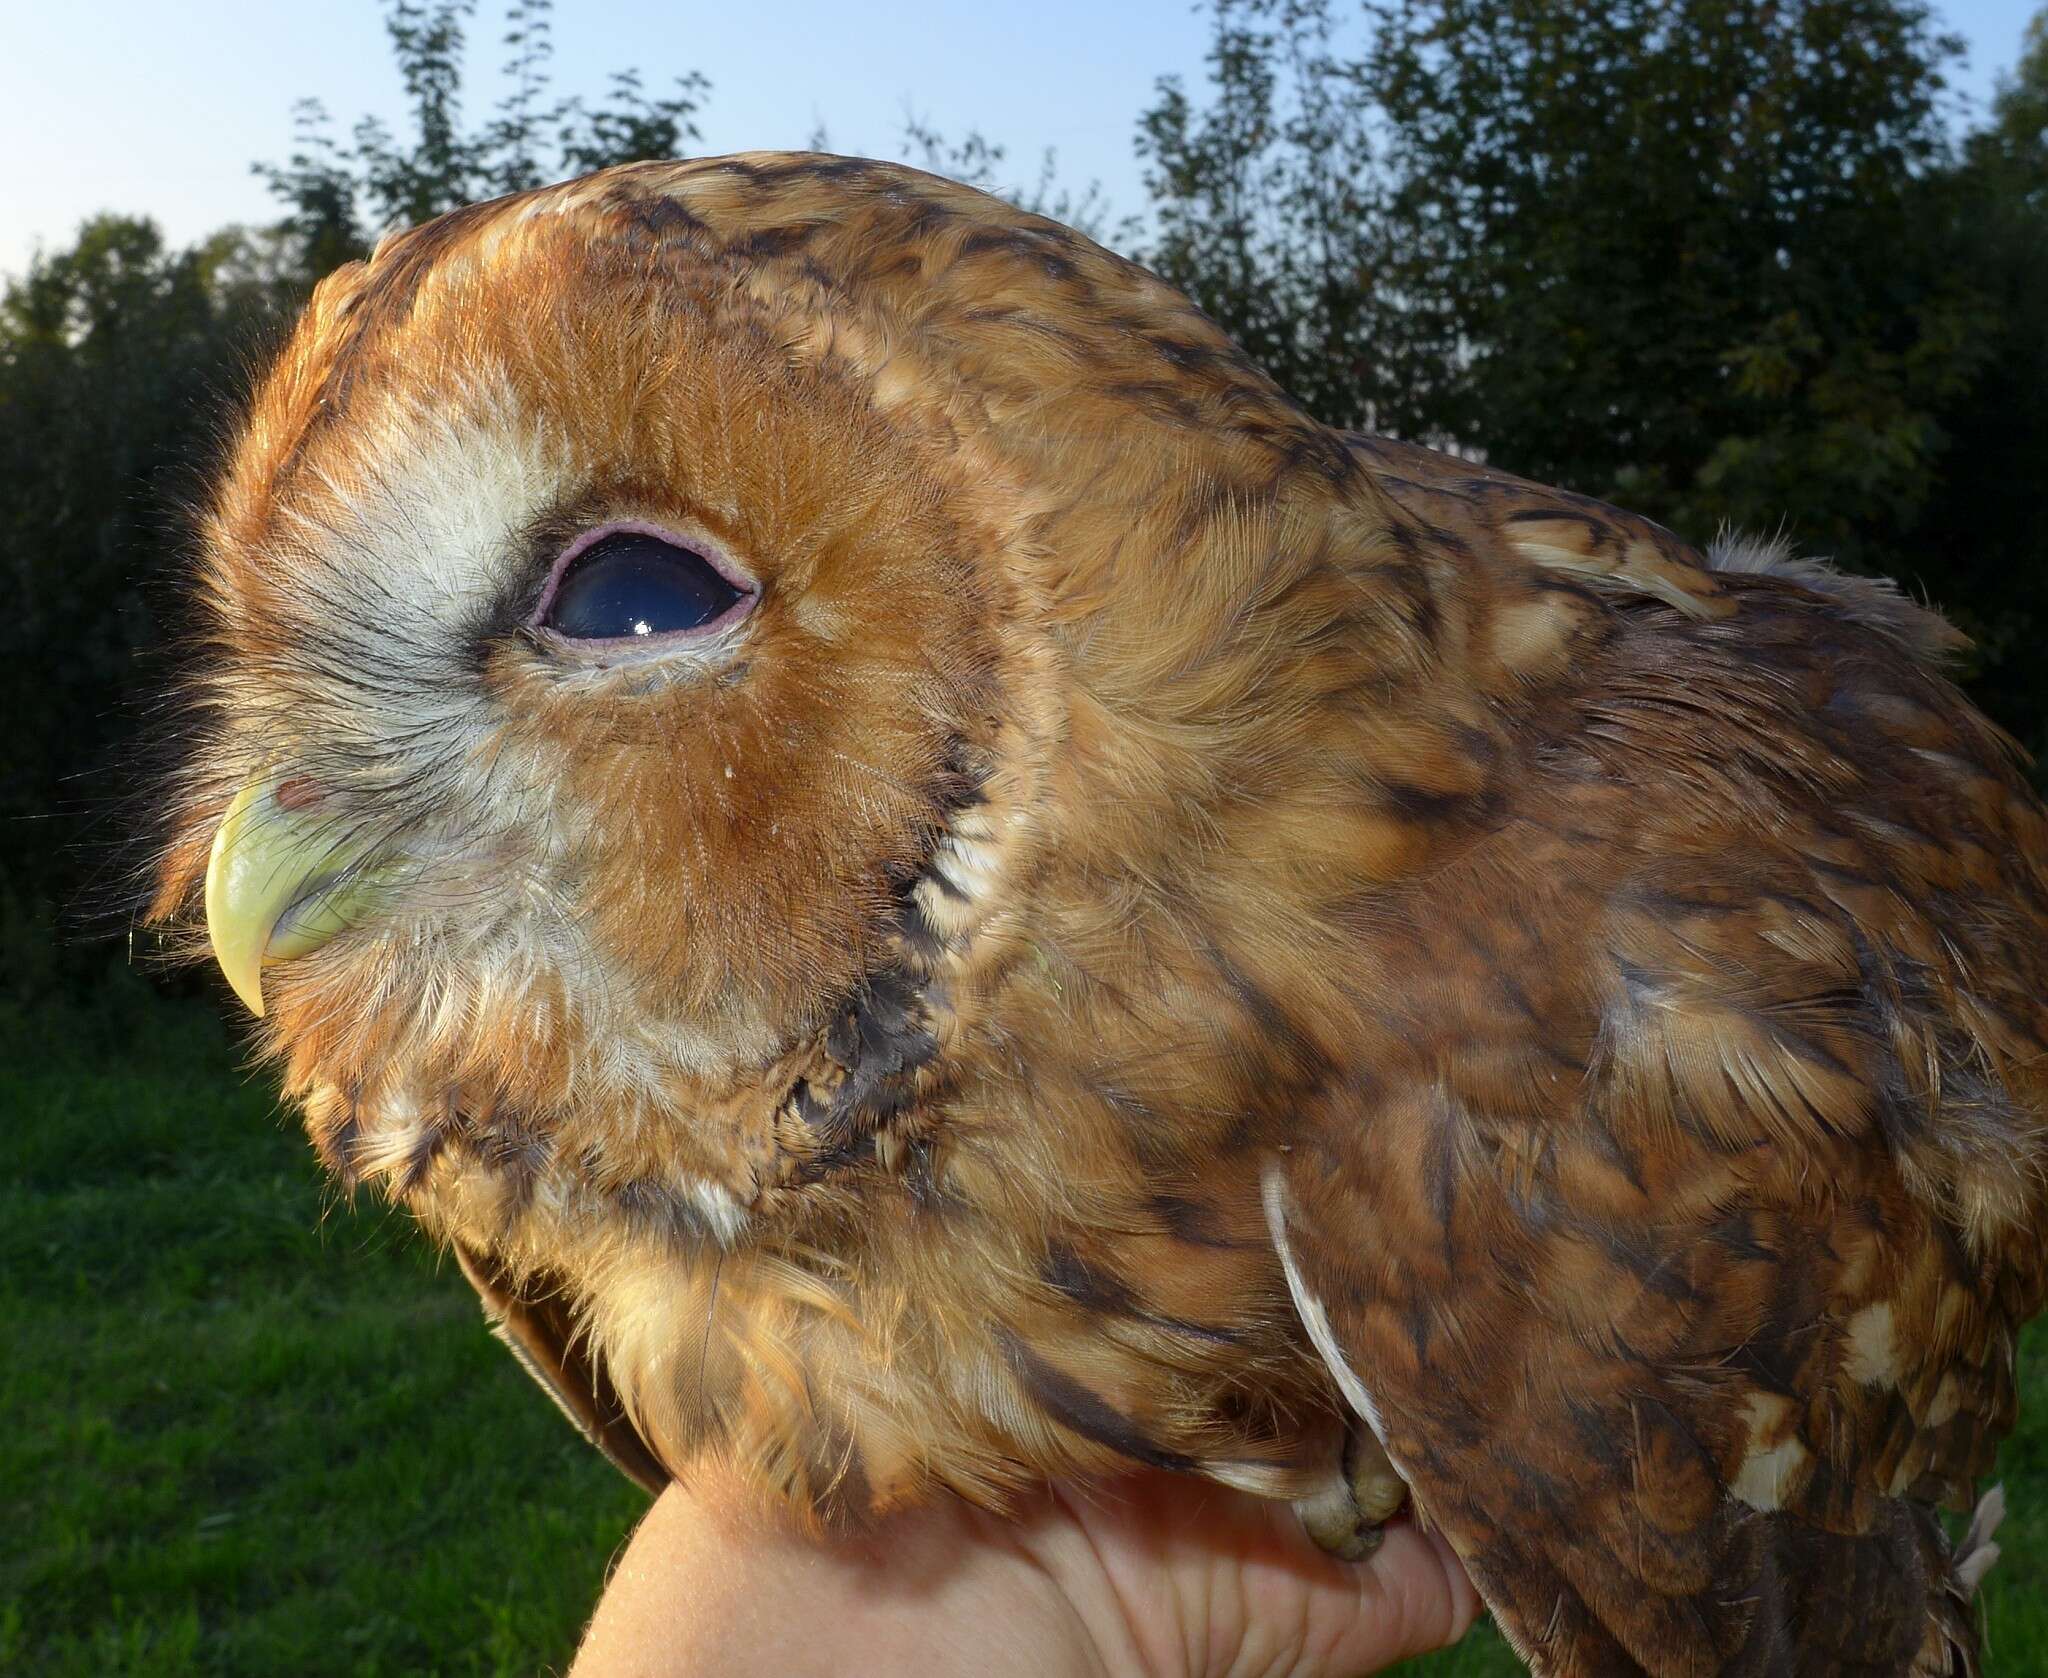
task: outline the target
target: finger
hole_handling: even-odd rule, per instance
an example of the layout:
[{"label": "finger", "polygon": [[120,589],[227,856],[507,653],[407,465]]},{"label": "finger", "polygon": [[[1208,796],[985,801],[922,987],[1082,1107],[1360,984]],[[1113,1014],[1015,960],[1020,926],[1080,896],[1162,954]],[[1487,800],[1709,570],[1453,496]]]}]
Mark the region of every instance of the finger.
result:
[{"label": "finger", "polygon": [[1440,1531],[1426,1530],[1412,1519],[1401,1519],[1386,1526],[1381,1547],[1367,1563],[1349,1569],[1369,1576],[1354,1583],[1357,1605],[1350,1622],[1330,1652],[1322,1670],[1332,1674],[1372,1671],[1390,1663],[1446,1647],[1462,1638],[1479,1613],[1480,1600],[1461,1562]]},{"label": "finger", "polygon": [[[1296,1531],[1287,1531],[1287,1556],[1276,1566],[1269,1552],[1248,1550],[1240,1562],[1245,1605],[1245,1651],[1258,1657],[1266,1670],[1291,1671],[1305,1678],[1352,1678],[1455,1643],[1475,1619],[1480,1602],[1460,1562],[1443,1537],[1405,1518],[1387,1524],[1379,1550],[1365,1563],[1344,1562],[1323,1552]],[[1291,1522],[1291,1512],[1276,1509],[1275,1516]]]},{"label": "finger", "polygon": [[1457,1641],[1476,1616],[1479,1599],[1445,1539],[1405,1519],[1388,1524],[1380,1551],[1367,1563],[1340,1562],[1310,1542],[1290,1507],[1182,1476],[1144,1476],[1059,1489],[1043,1515],[1026,1523],[1035,1547],[1077,1602],[1089,1600],[1087,1574],[1098,1570],[1109,1583],[1141,1671],[1195,1675],[1246,1670],[1332,1678],[1368,1672]]}]

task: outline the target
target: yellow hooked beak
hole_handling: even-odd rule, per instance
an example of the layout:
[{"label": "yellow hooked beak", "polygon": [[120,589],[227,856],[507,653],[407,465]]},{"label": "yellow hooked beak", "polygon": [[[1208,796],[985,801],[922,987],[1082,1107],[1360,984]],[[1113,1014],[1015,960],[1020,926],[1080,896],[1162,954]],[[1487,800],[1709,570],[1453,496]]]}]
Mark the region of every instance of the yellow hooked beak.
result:
[{"label": "yellow hooked beak", "polygon": [[243,787],[230,804],[213,842],[205,883],[208,930],[218,965],[237,995],[260,1017],[266,1012],[261,985],[262,966],[310,953],[361,919],[370,908],[381,873],[358,866],[372,847],[352,835],[310,781],[264,774]]}]

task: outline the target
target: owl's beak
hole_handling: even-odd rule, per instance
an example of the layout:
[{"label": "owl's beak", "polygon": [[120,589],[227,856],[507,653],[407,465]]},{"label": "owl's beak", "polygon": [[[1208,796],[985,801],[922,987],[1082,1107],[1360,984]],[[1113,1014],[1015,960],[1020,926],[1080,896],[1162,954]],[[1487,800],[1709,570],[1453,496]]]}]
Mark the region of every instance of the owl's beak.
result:
[{"label": "owl's beak", "polygon": [[319,789],[303,777],[261,775],[242,788],[230,804],[215,836],[205,881],[205,902],[209,935],[218,965],[234,991],[260,1018],[265,1012],[260,970],[269,963],[288,960],[315,950],[364,917],[380,877],[360,866],[371,849],[340,820]]}]

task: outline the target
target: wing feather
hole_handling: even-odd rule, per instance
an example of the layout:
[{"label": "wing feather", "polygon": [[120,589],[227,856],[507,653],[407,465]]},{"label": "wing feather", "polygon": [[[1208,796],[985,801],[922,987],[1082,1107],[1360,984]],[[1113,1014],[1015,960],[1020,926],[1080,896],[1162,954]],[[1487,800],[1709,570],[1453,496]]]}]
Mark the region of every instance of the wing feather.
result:
[{"label": "wing feather", "polygon": [[[1978,1530],[1952,1553],[1936,1508],[1969,1509],[2015,1412],[2014,1332],[2042,1304],[2048,1046],[2048,897],[2042,817],[2003,742],[1917,654],[1941,638],[1888,631],[1801,575],[1711,574],[1617,514],[1628,529],[1588,529],[1588,552],[1648,556],[1573,572],[1598,602],[1567,673],[1520,705],[1518,774],[1492,829],[1382,914],[1374,979],[1384,1028],[1318,1096],[1310,1146],[1277,1161],[1288,1265],[1321,1347],[1358,1390],[1424,1515],[1452,1538],[1515,1646],[1544,1674],[1939,1673],[1972,1669],[1969,1594],[1995,1546]],[[1507,554],[1509,524],[1560,499],[1500,475],[1384,444],[1371,457],[1404,507]],[[1689,566],[1724,613],[1686,608]]]}]

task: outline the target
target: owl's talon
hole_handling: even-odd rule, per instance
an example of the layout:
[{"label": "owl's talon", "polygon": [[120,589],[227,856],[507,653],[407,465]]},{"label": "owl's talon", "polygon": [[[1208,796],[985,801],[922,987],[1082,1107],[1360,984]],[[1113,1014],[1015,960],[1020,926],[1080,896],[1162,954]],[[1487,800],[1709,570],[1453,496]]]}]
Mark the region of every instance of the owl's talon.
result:
[{"label": "owl's talon", "polygon": [[1293,1505],[1308,1535],[1321,1549],[1340,1559],[1354,1562],[1368,1560],[1382,1544],[1385,1525],[1406,1503],[1408,1491],[1376,1440],[1355,1426],[1346,1436],[1340,1460],[1326,1485],[1310,1497],[1295,1500]]},{"label": "owl's talon", "polygon": [[1378,1551],[1384,1539],[1384,1524],[1366,1522],[1354,1512],[1348,1523],[1340,1530],[1333,1528],[1324,1531],[1309,1525],[1308,1533],[1321,1549],[1340,1560],[1351,1562],[1366,1562]]},{"label": "owl's talon", "polygon": [[1345,1482],[1361,1520],[1377,1527],[1394,1517],[1408,1502],[1409,1490],[1377,1439],[1356,1425],[1347,1434],[1343,1461]]}]

